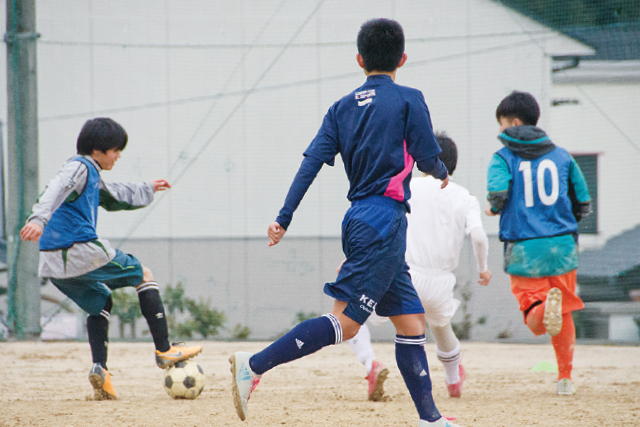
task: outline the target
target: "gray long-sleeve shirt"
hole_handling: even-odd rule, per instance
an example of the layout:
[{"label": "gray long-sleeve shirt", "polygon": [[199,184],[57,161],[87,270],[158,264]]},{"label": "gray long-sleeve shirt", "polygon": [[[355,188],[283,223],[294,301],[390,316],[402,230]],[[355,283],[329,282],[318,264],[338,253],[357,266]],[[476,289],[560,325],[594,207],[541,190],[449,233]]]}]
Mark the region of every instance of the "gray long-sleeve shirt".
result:
[{"label": "gray long-sleeve shirt", "polygon": [[[66,278],[80,276],[103,266],[113,259],[116,253],[107,240],[98,238],[94,241],[79,243],[75,243],[71,248],[65,249],[67,257],[63,258],[63,249],[57,250],[40,251],[39,273],[40,277]],[[74,160],[76,156],[68,160],[49,183],[32,209],[32,213],[26,222],[34,222],[45,227],[53,214],[65,201],[73,201],[82,194],[86,185],[88,173],[87,166],[80,161]],[[100,194],[100,206],[110,211],[121,210],[131,210],[145,207],[153,201],[154,187],[151,182],[127,183],[106,183],[100,178],[99,186]],[[83,156],[93,164],[99,172],[103,169],[89,156]]]}]

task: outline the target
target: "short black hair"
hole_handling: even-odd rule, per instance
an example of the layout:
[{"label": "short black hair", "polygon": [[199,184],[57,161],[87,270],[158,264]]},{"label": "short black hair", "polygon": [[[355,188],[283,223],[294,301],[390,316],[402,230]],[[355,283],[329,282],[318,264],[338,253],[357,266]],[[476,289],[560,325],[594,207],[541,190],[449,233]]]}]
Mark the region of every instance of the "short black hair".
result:
[{"label": "short black hair", "polygon": [[361,27],[357,37],[357,44],[358,52],[362,57],[366,71],[379,71],[390,72],[395,70],[400,62],[404,53],[405,43],[403,30],[400,24],[393,20],[382,18],[367,21]]},{"label": "short black hair", "polygon": [[530,93],[514,91],[503,99],[498,106],[496,112],[496,117],[498,121],[503,117],[510,119],[518,118],[522,121],[524,125],[536,125],[540,116],[540,109],[536,100]]},{"label": "short black hair", "polygon": [[104,153],[111,149],[115,149],[122,151],[126,146],[128,139],[128,135],[122,126],[110,118],[96,118],[86,121],[81,130],[77,140],[77,153],[81,155],[91,155],[94,149]]},{"label": "short black hair", "polygon": [[438,156],[443,163],[446,167],[449,175],[452,175],[456,168],[457,164],[457,160],[458,156],[457,147],[455,143],[446,133],[444,131],[436,133],[436,138],[439,145],[442,151]]}]

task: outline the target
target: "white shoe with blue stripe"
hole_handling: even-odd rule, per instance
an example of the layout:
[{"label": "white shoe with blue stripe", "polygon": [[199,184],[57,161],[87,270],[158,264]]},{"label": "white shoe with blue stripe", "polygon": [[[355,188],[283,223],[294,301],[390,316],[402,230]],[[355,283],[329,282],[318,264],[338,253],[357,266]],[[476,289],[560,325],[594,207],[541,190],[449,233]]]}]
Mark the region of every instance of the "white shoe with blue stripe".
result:
[{"label": "white shoe with blue stripe", "polygon": [[444,416],[439,419],[433,422],[429,422],[424,420],[420,420],[418,424],[418,427],[462,427],[458,425],[447,419]]},{"label": "white shoe with blue stripe", "polygon": [[238,415],[243,422],[247,416],[247,404],[251,394],[260,381],[260,375],[255,374],[251,369],[249,364],[249,360],[253,354],[246,352],[237,352],[228,359],[231,364],[232,382],[232,393],[235,407]]}]

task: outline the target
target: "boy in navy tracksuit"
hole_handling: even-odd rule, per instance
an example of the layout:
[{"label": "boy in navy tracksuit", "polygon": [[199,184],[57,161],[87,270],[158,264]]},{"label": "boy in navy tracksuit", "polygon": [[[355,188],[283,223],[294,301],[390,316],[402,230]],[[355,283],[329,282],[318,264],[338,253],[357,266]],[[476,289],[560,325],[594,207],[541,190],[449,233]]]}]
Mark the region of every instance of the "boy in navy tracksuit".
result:
[{"label": "boy in navy tracksuit", "polygon": [[128,286],[136,288],[141,310],[147,321],[156,349],[156,364],[164,370],[179,361],[191,358],[202,350],[201,346],[186,347],[170,344],[162,300],[151,270],[145,267],[133,256],[112,248],[108,241],[98,237],[96,233],[98,206],[110,211],[139,209],[151,203],[155,192],[170,188],[169,183],[163,179],[137,183],[105,183],[100,176],[101,170],[111,170],[126,146],[128,137],[121,125],[109,118],[96,118],[85,122],[77,141],[77,155],[68,160],[40,196],[20,234],[24,241],[40,241],[40,259],[39,276],[49,278],[56,287],[88,313],[87,330],[93,361],[89,376],[97,399],[115,399],[116,395],[107,366],[108,328],[112,303],[111,290]]},{"label": "boy in navy tracksuit", "polygon": [[407,214],[409,207],[411,170],[416,162],[419,169],[443,181],[442,188],[448,184],[447,169],[438,157],[440,149],[432,130],[428,108],[420,91],[394,84],[395,71],[406,62],[402,27],[394,20],[378,19],[364,23],[358,35],[358,50],[357,61],[367,76],[365,84],[334,104],[327,113],[318,134],[304,153],[304,158],[278,217],[268,228],[269,246],[277,244],[284,235],[292,219],[293,213],[324,163],[332,166],[336,155],[341,154],[350,186],[347,197],[352,203],[344,218],[342,229],[343,252],[347,256],[335,282],[325,284],[325,293],[336,299],[330,314],[303,322],[264,350],[254,355],[240,351],[231,357],[234,403],[239,416],[243,421],[247,414],[247,400],[264,372],[276,366],[305,356],[327,346],[352,338],[374,310],[380,315],[390,317],[396,328],[396,356],[398,365],[420,416],[419,426],[453,426],[438,411],[431,396],[431,384],[425,352],[425,319],[422,304],[413,286],[405,259]]}]

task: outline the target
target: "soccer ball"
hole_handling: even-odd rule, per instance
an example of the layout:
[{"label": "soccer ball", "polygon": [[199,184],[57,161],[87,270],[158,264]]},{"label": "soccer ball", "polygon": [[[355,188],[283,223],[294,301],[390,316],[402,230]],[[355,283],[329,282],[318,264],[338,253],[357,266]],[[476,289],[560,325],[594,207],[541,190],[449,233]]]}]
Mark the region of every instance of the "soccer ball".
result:
[{"label": "soccer ball", "polygon": [[196,362],[187,360],[189,361],[181,361],[165,371],[164,380],[164,386],[167,393],[174,399],[194,399],[199,396],[203,389],[205,384],[205,376],[202,368]]}]

